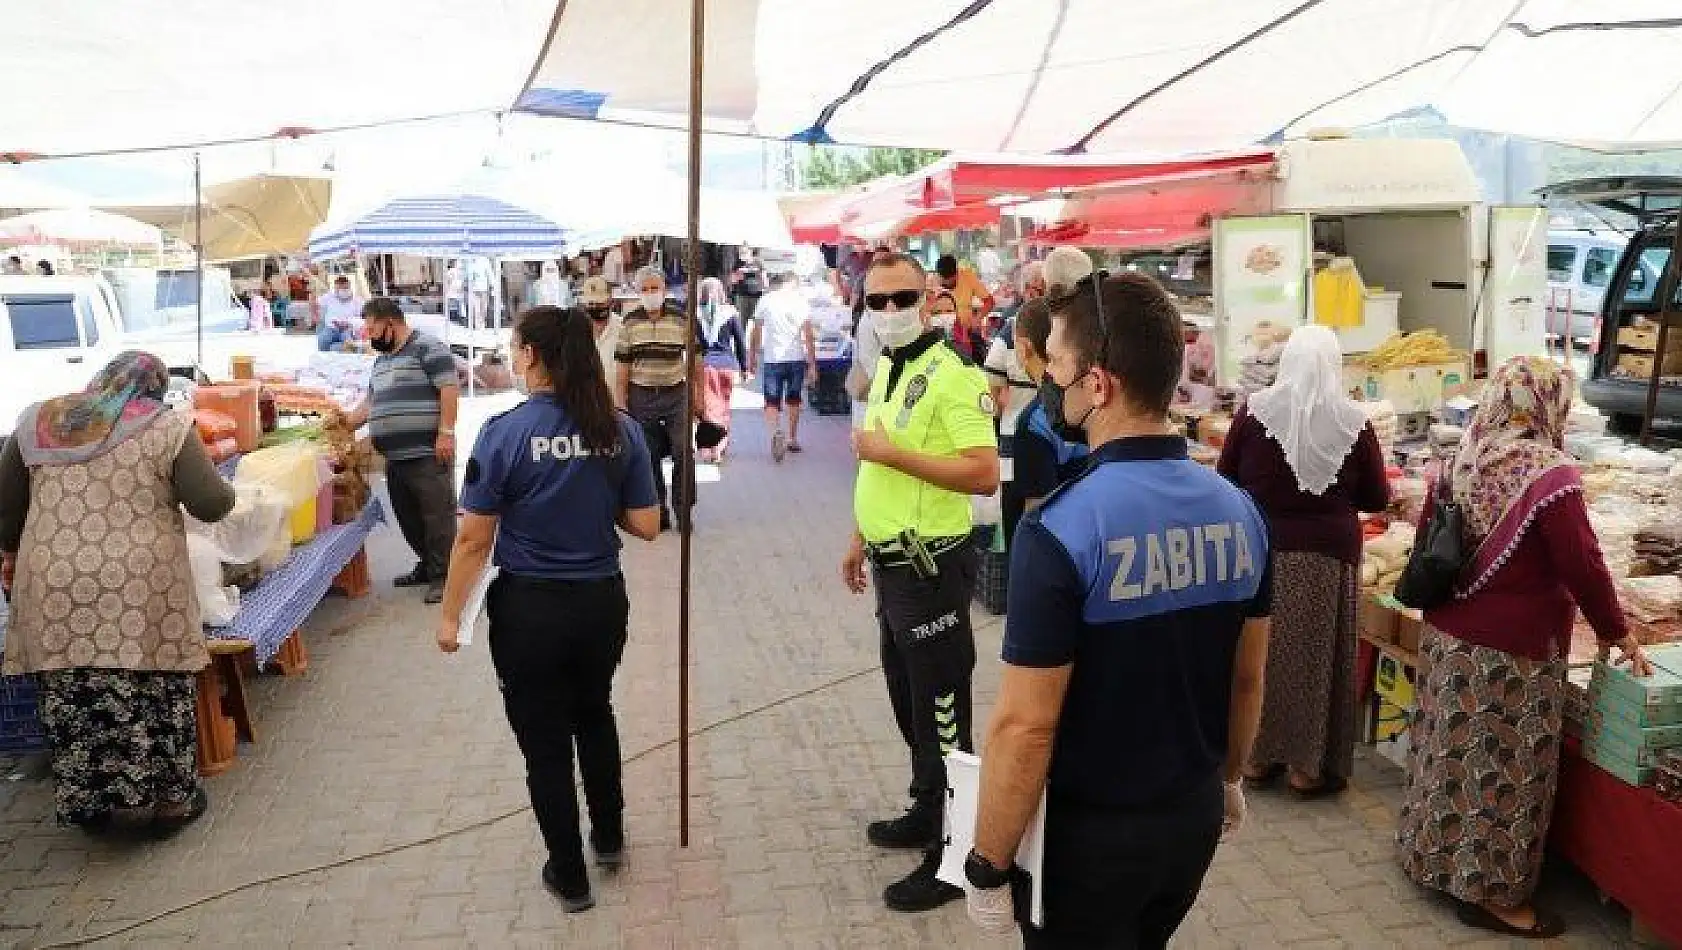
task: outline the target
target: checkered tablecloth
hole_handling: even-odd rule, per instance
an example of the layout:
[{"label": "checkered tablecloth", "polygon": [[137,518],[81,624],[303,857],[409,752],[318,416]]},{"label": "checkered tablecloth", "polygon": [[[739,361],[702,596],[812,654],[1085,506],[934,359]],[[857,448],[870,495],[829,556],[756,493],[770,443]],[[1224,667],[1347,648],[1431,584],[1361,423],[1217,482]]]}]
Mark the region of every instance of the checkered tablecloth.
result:
[{"label": "checkered tablecloth", "polygon": [[283,641],[296,630],[326,595],[335,576],[351,561],[375,526],[385,521],[384,509],[378,498],[373,496],[355,521],[329,528],[296,549],[281,566],[263,577],[257,586],[242,595],[239,611],[229,626],[204,628],[207,637],[215,639],[245,639],[254,643],[257,661],[264,664],[277,653]]}]

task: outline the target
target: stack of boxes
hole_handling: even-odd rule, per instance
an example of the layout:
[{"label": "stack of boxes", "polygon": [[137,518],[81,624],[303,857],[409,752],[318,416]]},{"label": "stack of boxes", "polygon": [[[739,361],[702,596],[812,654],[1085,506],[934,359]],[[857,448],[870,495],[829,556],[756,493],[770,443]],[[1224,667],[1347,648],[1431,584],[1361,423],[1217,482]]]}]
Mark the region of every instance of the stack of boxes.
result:
[{"label": "stack of boxes", "polygon": [[1631,785],[1649,785],[1654,779],[1661,757],[1672,750],[1682,750],[1682,642],[1651,646],[1645,649],[1655,671],[1651,677],[1636,678],[1627,666],[1596,663],[1590,683],[1587,714],[1582,735],[1584,756],[1596,765]]}]

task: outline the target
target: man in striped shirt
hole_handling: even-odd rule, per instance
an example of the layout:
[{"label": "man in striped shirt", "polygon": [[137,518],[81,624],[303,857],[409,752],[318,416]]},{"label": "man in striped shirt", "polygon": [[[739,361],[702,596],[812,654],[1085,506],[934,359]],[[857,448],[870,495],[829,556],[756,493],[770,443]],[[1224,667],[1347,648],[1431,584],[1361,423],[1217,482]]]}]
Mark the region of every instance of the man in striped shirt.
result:
[{"label": "man in striped shirt", "polygon": [[379,354],[373,366],[368,397],[346,417],[353,426],[367,422],[374,447],[386,459],[386,478],[393,514],[406,541],[420,559],[412,571],[394,580],[397,587],[427,586],[426,604],[440,603],[456,528],[456,504],[453,476],[456,419],[460,389],[453,355],[445,344],[408,326],[402,309],[390,298],[373,298],[362,311],[370,344]]},{"label": "man in striped shirt", "polygon": [[[687,518],[695,502],[694,471],[683,469],[679,447],[692,436],[692,418],[685,413],[685,392],[693,387],[693,413],[703,406],[701,356],[704,349],[697,327],[687,321],[681,307],[666,298],[666,281],[658,267],[646,266],[638,270],[635,281],[641,304],[625,315],[615,353],[618,369],[615,386],[615,399],[644,429],[662,514],[662,531],[672,526],[662,459],[668,455],[673,459],[676,502],[680,517]],[[693,365],[687,365],[683,357],[686,338],[696,336]]]}]

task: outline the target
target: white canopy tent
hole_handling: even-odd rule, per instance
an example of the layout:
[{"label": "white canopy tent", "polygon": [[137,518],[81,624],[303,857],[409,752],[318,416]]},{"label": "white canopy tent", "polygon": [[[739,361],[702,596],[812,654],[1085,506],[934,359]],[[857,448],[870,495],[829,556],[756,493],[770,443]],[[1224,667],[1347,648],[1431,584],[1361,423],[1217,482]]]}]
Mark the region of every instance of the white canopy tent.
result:
[{"label": "white canopy tent", "polygon": [[[704,115],[708,128],[779,138],[994,151],[1159,154],[1236,147],[1321,126],[1359,124],[1428,105],[1456,124],[1590,145],[1652,148],[1682,142],[1682,19],[1673,0],[1187,0],[1168,7],[1130,0],[853,0],[841,16],[814,16],[808,0],[708,0]],[[507,0],[465,5],[456,0],[299,0],[280,12],[265,0],[83,0],[8,10],[0,87],[21,91],[0,103],[0,154],[28,157],[203,144],[519,105],[535,113],[683,125],[688,57],[688,0]],[[248,45],[254,23],[309,24],[308,55],[246,59],[230,70],[207,55]],[[1560,81],[1561,70],[1580,70],[1580,81]]]},{"label": "white canopy tent", "polygon": [[[712,0],[708,4],[705,113],[710,128],[805,140],[999,151],[1167,154],[1235,147],[1324,126],[1361,124],[1427,105],[1454,123],[1562,141],[1652,146],[1682,141],[1682,18],[1673,0],[1188,0],[1168,6],[1124,0],[855,0],[841,17],[814,16],[806,0]],[[636,30],[634,23],[683,23],[689,0],[568,0],[521,106],[536,112],[682,124],[687,37],[682,30]],[[1561,69],[1581,69],[1582,81],[1560,82]]]}]

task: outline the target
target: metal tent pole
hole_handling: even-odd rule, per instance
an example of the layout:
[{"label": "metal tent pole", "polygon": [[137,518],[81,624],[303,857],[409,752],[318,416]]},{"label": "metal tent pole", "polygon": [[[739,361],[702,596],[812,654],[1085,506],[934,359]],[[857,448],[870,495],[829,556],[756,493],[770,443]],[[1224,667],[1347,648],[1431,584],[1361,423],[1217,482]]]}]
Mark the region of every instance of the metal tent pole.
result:
[{"label": "metal tent pole", "polygon": [[203,218],[202,163],[200,153],[195,152],[193,158],[194,218],[194,239],[196,286],[196,341],[195,374],[204,375],[203,361],[204,263],[202,230]]},{"label": "metal tent pole", "polygon": [[686,277],[684,358],[688,381],[685,396],[685,424],[679,450],[683,470],[675,480],[681,487],[676,493],[681,500],[678,516],[680,533],[679,714],[680,847],[688,848],[690,819],[689,784],[689,722],[690,614],[692,559],[692,498],[688,497],[695,490],[693,422],[695,415],[695,362],[698,289],[701,254],[699,234],[704,56],[704,20],[705,0],[692,0],[687,142],[688,148]]}]

